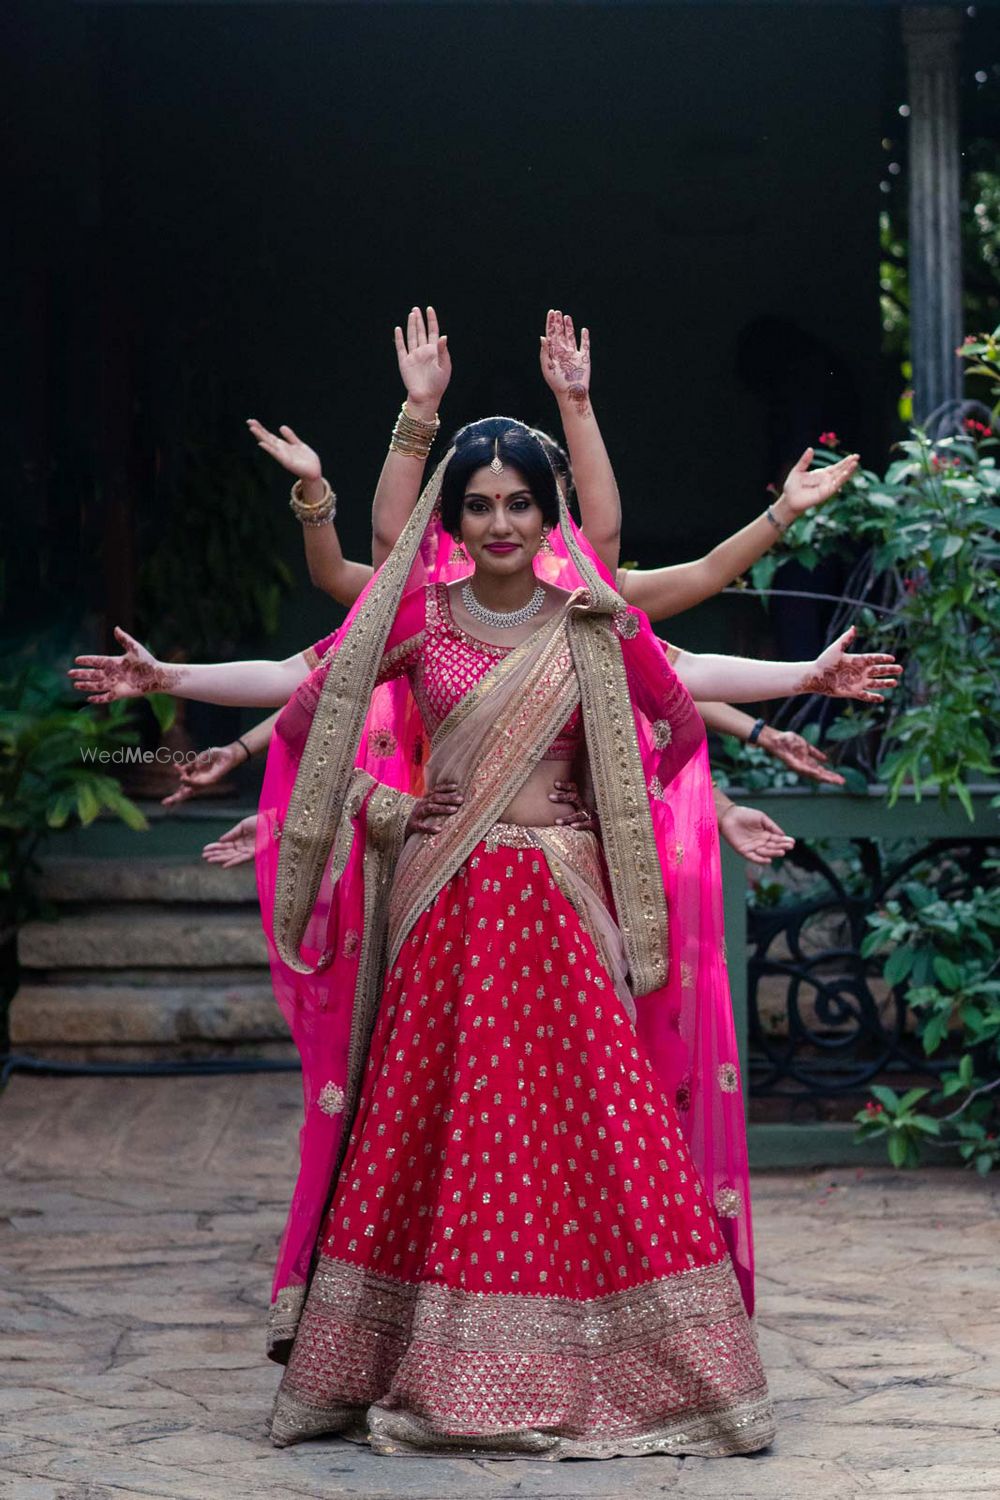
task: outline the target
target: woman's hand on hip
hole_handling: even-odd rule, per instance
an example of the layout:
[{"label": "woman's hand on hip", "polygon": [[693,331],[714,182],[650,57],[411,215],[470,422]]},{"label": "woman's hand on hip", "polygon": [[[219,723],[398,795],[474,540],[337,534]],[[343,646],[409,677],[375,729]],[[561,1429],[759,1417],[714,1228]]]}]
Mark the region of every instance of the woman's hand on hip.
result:
[{"label": "woman's hand on hip", "polygon": [[595,821],[590,810],[584,802],[575,782],[555,781],[554,786],[555,790],[549,794],[549,800],[570,806],[573,810],[570,816],[557,818],[556,822],[558,826],[565,826],[591,831],[595,826]]},{"label": "woman's hand on hip", "polygon": [[417,801],[408,819],[405,831],[407,836],[412,833],[435,834],[440,832],[446,819],[458,812],[464,800],[457,783],[442,781],[425,796]]}]

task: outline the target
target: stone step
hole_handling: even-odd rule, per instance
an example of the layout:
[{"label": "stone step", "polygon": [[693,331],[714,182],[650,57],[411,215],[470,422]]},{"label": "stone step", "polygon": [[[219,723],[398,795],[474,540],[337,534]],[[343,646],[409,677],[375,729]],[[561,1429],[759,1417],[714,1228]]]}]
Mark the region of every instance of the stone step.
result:
[{"label": "stone step", "polygon": [[141,902],[244,904],[257,904],[257,895],[253,861],[230,869],[208,864],[201,860],[178,856],[153,859],[88,858],[59,856],[44,860],[35,884],[40,895],[48,901],[59,904]]},{"label": "stone step", "polygon": [[53,921],[30,921],[20,931],[18,945],[21,967],[28,971],[139,968],[221,968],[267,964],[267,952],[259,914],[254,907],[165,908],[139,904],[75,912]]},{"label": "stone step", "polygon": [[288,1029],[267,981],[233,981],[149,988],[121,985],[79,985],[23,983],[11,1006],[11,1031],[14,1048],[29,1048],[52,1056],[52,1047],[168,1047],[192,1043],[246,1044],[290,1041]]}]

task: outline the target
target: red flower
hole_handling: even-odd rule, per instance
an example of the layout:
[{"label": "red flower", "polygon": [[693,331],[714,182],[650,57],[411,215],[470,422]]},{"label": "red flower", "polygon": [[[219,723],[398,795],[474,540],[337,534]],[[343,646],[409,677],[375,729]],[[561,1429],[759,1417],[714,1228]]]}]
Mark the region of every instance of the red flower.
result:
[{"label": "red flower", "polygon": [[820,434],[819,443],[823,446],[831,448],[836,448],[839,444],[839,439],[837,434],[831,430]]},{"label": "red flower", "polygon": [[876,1116],[884,1112],[883,1104],[870,1100],[865,1104],[865,1110],[870,1117]]},{"label": "red flower", "polygon": [[988,437],[992,436],[992,430],[990,426],[972,418],[969,418],[964,421],[965,430],[972,435],[977,435],[983,437]]}]

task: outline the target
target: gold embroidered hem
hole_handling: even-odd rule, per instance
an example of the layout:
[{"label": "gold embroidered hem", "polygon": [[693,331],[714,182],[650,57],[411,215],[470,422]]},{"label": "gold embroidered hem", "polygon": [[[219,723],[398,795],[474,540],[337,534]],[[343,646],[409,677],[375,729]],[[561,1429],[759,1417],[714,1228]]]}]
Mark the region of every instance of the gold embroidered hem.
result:
[{"label": "gold embroidered hem", "polygon": [[585,1299],[462,1291],[436,1282],[408,1283],[329,1257],[321,1257],[288,1364],[271,1412],[270,1437],[277,1447],[333,1432],[369,1444],[377,1452],[555,1459],[663,1453],[715,1456],[754,1452],[771,1442],[775,1423],[755,1340],[729,1258],[598,1298]]}]

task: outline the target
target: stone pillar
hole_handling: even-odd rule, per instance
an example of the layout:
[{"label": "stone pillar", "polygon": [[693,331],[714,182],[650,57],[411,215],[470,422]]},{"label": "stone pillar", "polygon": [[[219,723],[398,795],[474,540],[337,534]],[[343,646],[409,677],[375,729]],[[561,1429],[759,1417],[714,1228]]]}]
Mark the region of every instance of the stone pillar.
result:
[{"label": "stone pillar", "polygon": [[961,378],[955,351],[962,338],[960,217],[959,48],[962,10],[944,5],[914,5],[902,10],[902,25],[908,77],[909,129],[909,291],[915,420],[922,423],[941,404],[961,397]]}]

